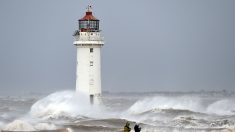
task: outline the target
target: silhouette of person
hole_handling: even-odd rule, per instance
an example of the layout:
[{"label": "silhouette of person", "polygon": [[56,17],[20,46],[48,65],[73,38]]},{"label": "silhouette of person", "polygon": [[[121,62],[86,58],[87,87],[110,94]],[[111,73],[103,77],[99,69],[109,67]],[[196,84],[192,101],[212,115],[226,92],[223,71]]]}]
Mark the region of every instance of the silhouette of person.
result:
[{"label": "silhouette of person", "polygon": [[130,132],[131,131],[130,124],[127,120],[125,127],[124,125],[124,132]]},{"label": "silhouette of person", "polygon": [[135,124],[134,129],[135,132],[140,132],[141,131],[141,127],[137,124]]}]

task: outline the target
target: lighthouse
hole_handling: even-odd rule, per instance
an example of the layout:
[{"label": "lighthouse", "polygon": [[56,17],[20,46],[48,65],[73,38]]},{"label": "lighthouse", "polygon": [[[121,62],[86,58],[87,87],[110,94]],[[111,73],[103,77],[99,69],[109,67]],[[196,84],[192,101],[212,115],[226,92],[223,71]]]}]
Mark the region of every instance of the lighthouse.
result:
[{"label": "lighthouse", "polygon": [[101,95],[101,49],[104,44],[103,38],[101,35],[101,31],[99,28],[99,20],[95,17],[93,15],[91,8],[91,6],[88,6],[85,16],[78,20],[78,30],[76,30],[73,36],[74,36],[75,40],[73,44],[76,46],[77,52],[77,61],[76,82],[76,92],[85,94],[86,96],[90,98],[90,103],[92,104],[98,102],[99,104],[99,99]]}]

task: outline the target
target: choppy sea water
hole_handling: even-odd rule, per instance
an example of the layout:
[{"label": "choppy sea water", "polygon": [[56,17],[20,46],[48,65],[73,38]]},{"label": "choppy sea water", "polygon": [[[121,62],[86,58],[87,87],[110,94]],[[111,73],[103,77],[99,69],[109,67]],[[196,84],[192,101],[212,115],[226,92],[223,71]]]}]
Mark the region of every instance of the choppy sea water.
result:
[{"label": "choppy sea water", "polygon": [[105,93],[102,97],[102,104],[96,105],[90,105],[88,101],[82,95],[78,95],[71,91],[61,91],[45,96],[34,95],[28,96],[0,96],[0,130],[3,131],[49,131],[47,130],[66,132],[92,132],[103,131],[107,132],[118,131],[123,131],[123,127],[127,121],[130,121],[132,130],[135,123],[139,123],[143,132],[231,132],[235,131],[235,94],[223,92],[189,93],[160,92],[152,93]]}]

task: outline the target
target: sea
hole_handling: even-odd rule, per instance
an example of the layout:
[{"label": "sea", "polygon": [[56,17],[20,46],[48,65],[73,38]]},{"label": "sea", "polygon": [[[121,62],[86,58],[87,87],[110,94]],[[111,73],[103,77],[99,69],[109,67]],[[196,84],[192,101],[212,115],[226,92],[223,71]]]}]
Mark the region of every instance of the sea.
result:
[{"label": "sea", "polygon": [[46,131],[59,132],[122,132],[127,121],[130,122],[131,131],[134,131],[133,126],[138,123],[141,128],[141,132],[235,132],[235,93],[223,91],[218,92],[214,91],[207,92],[203,91],[199,92],[157,92],[135,93],[114,93],[104,92],[100,100],[100,103],[91,105],[84,95],[78,94],[74,91],[59,91],[48,95],[44,94],[32,94],[17,96],[12,96],[0,95],[0,131],[4,132],[17,131],[35,131],[48,132]]}]

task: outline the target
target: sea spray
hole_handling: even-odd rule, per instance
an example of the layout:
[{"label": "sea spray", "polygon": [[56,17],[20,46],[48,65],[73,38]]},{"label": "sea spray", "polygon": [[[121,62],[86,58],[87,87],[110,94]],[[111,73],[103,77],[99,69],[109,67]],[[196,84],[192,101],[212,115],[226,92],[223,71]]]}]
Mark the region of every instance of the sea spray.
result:
[{"label": "sea spray", "polygon": [[[12,115],[8,111],[4,112],[10,115],[3,118],[2,128],[5,128],[9,130],[33,130],[37,131],[44,130],[57,130],[64,129],[68,126],[73,130],[81,129],[85,130],[87,128],[97,132],[97,128],[104,130],[121,130],[125,124],[126,120],[133,121],[140,123],[143,131],[173,131],[173,130],[185,132],[189,131],[191,128],[196,131],[209,131],[219,132],[225,128],[234,130],[234,116],[232,112],[231,115],[223,114],[224,111],[233,112],[234,96],[230,97],[225,96],[223,97],[216,97],[209,94],[207,96],[198,94],[189,94],[179,95],[178,93],[174,94],[168,94],[152,95],[155,97],[151,97],[147,94],[142,94],[141,96],[134,94],[125,95],[121,94],[104,94],[102,97],[103,101],[103,105],[90,105],[89,99],[80,94],[78,95],[73,91],[63,91],[59,92],[53,93],[39,100],[34,104],[35,100],[28,99],[18,101],[22,104],[18,107],[14,102],[9,104],[9,108],[14,108],[21,109],[23,104],[33,104],[28,114],[19,116],[15,118],[8,118]],[[213,112],[218,114],[220,110],[221,115],[217,114],[210,114]],[[26,109],[24,113],[27,113]]]},{"label": "sea spray", "polygon": [[174,109],[189,110],[197,112],[203,111],[203,107],[201,101],[201,99],[197,97],[189,97],[185,96],[177,97],[170,97],[156,96],[158,97],[147,98],[138,101],[131,106],[128,110],[129,113],[134,114],[138,114],[149,111],[157,109]]},{"label": "sea spray", "polygon": [[[101,104],[97,105],[91,105],[87,96],[83,94],[79,94],[73,91],[59,91],[61,92],[56,92],[49,95],[39,100],[35,103],[32,106],[28,114],[25,115],[13,121],[2,127],[4,129],[2,130],[13,131],[26,131],[47,130],[53,130],[57,129],[57,126],[51,123],[50,122],[49,124],[50,120],[55,120],[60,119],[65,121],[66,120],[70,121],[74,119],[89,118],[104,118],[105,114],[102,112],[104,107]],[[44,123],[45,121],[49,123]]]},{"label": "sea spray", "polygon": [[83,94],[79,94],[73,91],[60,91],[62,92],[58,92],[51,94],[44,98],[38,101],[31,107],[30,114],[31,116],[36,117],[42,119],[50,119],[69,118],[81,118],[85,117],[94,118],[99,118],[104,117],[104,112],[101,111],[104,110],[102,105],[91,105],[87,96]]},{"label": "sea spray", "polygon": [[235,115],[235,107],[234,100],[228,99],[224,99],[216,101],[208,106],[206,111],[208,111],[206,112],[212,114],[225,115]]},{"label": "sea spray", "polygon": [[34,124],[34,128],[38,130],[54,130],[58,128],[53,124],[49,123],[51,124],[47,123],[39,123],[35,125]]},{"label": "sea spray", "polygon": [[37,129],[33,129],[35,128],[29,123],[25,121],[21,120],[14,120],[14,121],[6,125],[3,129],[3,130],[8,131],[34,131]]},{"label": "sea spray", "polygon": [[2,130],[7,131],[34,131],[49,130],[56,130],[57,128],[54,124],[48,123],[33,123],[23,119],[17,119],[9,123],[2,128]]},{"label": "sea spray", "polygon": [[138,100],[125,111],[121,113],[120,118],[129,120],[137,122],[140,122],[153,125],[156,123],[159,125],[167,125],[164,123],[171,121],[174,117],[179,115],[191,113],[194,114],[195,112],[193,111],[202,111],[203,108],[201,100],[199,97],[177,96],[179,97],[161,96],[156,96],[154,97],[147,97],[143,99]]}]

